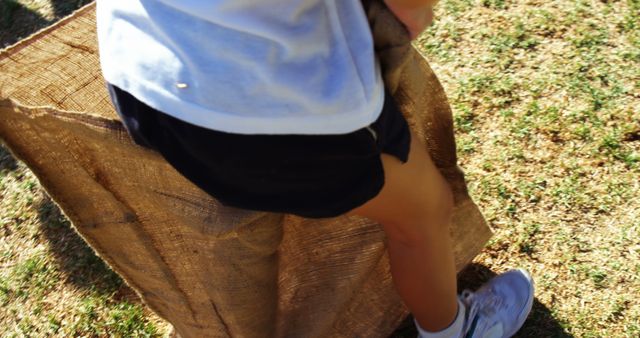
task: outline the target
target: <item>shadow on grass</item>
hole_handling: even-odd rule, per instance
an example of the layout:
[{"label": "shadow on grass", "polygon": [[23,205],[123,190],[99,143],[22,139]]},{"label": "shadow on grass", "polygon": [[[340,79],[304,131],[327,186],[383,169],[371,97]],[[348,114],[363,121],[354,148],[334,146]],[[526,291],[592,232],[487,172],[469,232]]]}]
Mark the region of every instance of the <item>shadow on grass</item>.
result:
[{"label": "shadow on grass", "polygon": [[[534,299],[532,310],[527,320],[517,334],[512,337],[521,338],[537,338],[541,337],[568,338],[572,337],[552,315],[550,310],[536,299]],[[477,264],[471,264],[458,275],[458,284],[459,290],[469,289],[474,291],[496,274],[483,265]],[[417,337],[417,332],[414,326],[412,317],[408,317],[401,325],[389,338],[413,338]]]},{"label": "shadow on grass", "polygon": [[[41,235],[39,242],[47,246],[47,256],[53,258],[55,267],[60,273],[62,282],[70,285],[76,288],[88,291],[92,297],[104,298],[114,302],[125,302],[135,305],[141,305],[141,301],[137,294],[115,273],[101,260],[72,227],[66,216],[63,215],[59,208],[44,191],[41,198],[32,206],[38,212],[38,225]],[[10,173],[20,175],[27,170],[11,153],[4,144],[0,143],[0,177]],[[8,235],[7,230],[5,226],[4,233]]]},{"label": "shadow on grass", "polygon": [[7,171],[13,171],[17,169],[17,162],[16,160],[6,147],[1,143],[0,144],[0,174]]},{"label": "shadow on grass", "polygon": [[133,290],[128,287],[117,274],[106,265],[74,230],[68,220],[61,212],[58,206],[46,195],[37,207],[42,232],[49,248],[49,253],[56,261],[58,269],[64,277],[65,282],[79,288],[86,289],[99,295],[110,297],[115,301],[126,300],[132,303],[140,303],[139,299]]},{"label": "shadow on grass", "polygon": [[2,0],[0,3],[0,49],[10,45],[31,34],[40,29],[49,25],[53,22],[46,19],[32,9],[28,8],[14,0]]},{"label": "shadow on grass", "polygon": [[[57,206],[48,195],[44,194],[43,198],[35,207],[38,213],[40,227],[50,251],[51,256],[55,258],[58,268],[68,282],[79,288],[89,289],[101,295],[122,294],[133,294],[117,275],[111,271],[84,241],[72,228],[70,223]],[[19,169],[18,162],[5,146],[0,143],[0,174]]]},{"label": "shadow on grass", "polygon": [[50,0],[49,2],[52,4],[54,13],[57,18],[61,18],[70,14],[75,10],[93,1],[91,0]]},{"label": "shadow on grass", "polygon": [[[70,14],[78,8],[91,2],[90,0],[45,0],[31,1],[30,8],[14,0],[0,0],[0,49],[4,48],[17,42],[33,33],[54,23],[61,18]],[[37,8],[45,7],[49,5],[53,14],[53,18],[47,19],[37,12]]]}]

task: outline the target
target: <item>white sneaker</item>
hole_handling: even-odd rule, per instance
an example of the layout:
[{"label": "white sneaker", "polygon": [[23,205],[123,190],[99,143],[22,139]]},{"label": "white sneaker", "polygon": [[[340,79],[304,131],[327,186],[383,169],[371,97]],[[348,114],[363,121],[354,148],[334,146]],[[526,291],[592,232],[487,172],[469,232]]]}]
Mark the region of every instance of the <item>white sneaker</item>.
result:
[{"label": "white sneaker", "polygon": [[463,333],[465,338],[507,338],[515,334],[522,326],[531,310],[534,296],[534,290],[532,278],[526,271],[518,269],[509,271],[495,277],[475,292],[464,290],[459,297],[466,306],[466,315]]}]

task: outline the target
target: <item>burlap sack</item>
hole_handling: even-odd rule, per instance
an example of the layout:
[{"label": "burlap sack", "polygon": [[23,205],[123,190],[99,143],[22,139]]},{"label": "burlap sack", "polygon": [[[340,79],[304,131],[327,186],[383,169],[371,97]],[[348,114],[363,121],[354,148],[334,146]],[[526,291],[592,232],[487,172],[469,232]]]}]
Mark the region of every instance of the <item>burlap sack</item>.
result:
[{"label": "burlap sack", "polygon": [[[385,249],[384,236],[379,225],[365,218],[345,216],[320,220],[306,219],[290,215],[242,210],[223,206],[179,175],[159,155],[132,144],[111,106],[99,69],[95,30],[94,5],[89,5],[72,16],[0,53],[0,136],[15,155],[29,166],[84,239],[140,296],[151,309],[173,324],[177,332],[183,337],[387,337],[408,313],[393,288]],[[454,188],[456,205],[452,232],[459,269],[477,254],[491,234],[477,208],[468,196],[462,172],[457,168],[450,107],[441,86],[429,66],[410,44],[403,28],[379,1],[367,1],[366,6],[383,68],[386,84],[399,102],[412,128],[427,141],[433,158]]]}]

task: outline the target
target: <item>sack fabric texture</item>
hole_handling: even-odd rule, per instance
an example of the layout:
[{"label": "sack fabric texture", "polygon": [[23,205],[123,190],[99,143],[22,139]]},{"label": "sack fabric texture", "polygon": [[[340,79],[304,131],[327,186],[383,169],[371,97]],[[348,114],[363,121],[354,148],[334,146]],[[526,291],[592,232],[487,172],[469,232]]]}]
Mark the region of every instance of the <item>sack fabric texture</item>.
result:
[{"label": "sack fabric texture", "polygon": [[[286,214],[243,210],[225,206],[178,174],[159,154],[134,144],[113,110],[99,68],[95,31],[95,8],[92,3],[71,16],[0,53],[0,136],[12,153],[27,164],[50,195],[72,222],[76,230],[88,243],[139,295],[150,308],[173,325],[181,337],[388,337],[408,314],[393,286],[381,226],[367,218],[351,216],[312,219]],[[463,268],[482,248],[492,234],[479,211],[468,195],[463,173],[457,165],[451,113],[444,91],[428,64],[412,46],[404,28],[379,0],[365,0],[365,5],[382,68],[386,87],[395,98],[411,129],[425,141],[434,161],[453,188],[455,203],[452,232],[458,269]]]}]

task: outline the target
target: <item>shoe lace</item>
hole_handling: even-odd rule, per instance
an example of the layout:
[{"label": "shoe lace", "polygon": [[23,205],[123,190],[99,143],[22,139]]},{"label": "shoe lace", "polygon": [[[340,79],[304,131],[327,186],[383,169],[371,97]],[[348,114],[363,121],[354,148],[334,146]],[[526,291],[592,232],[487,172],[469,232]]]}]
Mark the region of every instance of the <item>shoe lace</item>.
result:
[{"label": "shoe lace", "polygon": [[[460,298],[467,308],[465,324],[463,331],[465,338],[470,338],[474,337],[474,332],[481,332],[495,323],[489,322],[485,319],[494,318],[495,313],[505,306],[503,299],[503,297],[499,297],[496,291],[493,287],[490,287],[480,294],[467,290],[462,291]],[[479,320],[483,318],[486,320]]]}]

